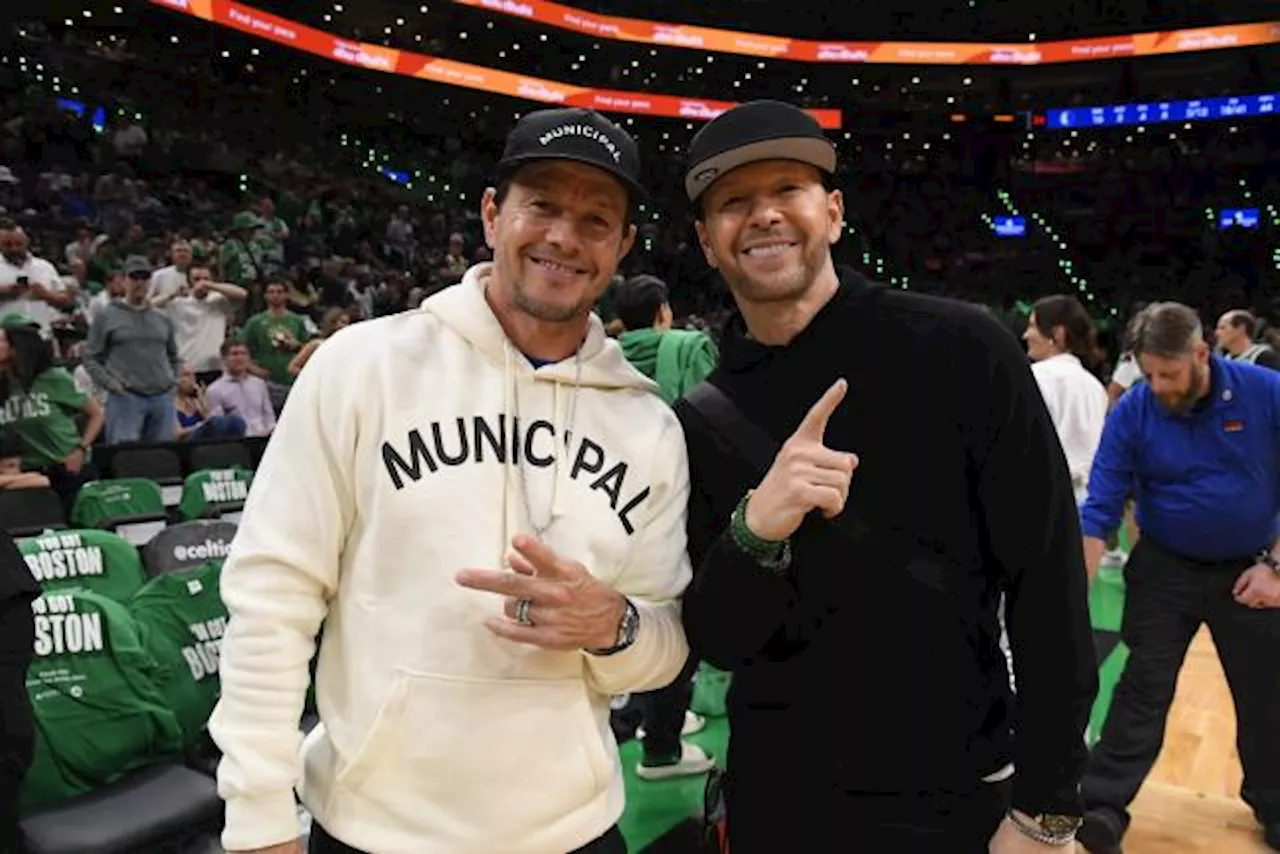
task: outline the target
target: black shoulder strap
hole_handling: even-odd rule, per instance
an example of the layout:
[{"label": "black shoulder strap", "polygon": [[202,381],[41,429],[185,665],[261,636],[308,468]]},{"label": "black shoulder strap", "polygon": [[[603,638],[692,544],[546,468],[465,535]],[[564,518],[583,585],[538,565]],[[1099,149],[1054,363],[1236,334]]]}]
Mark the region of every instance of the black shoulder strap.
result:
[{"label": "black shoulder strap", "polygon": [[777,454],[780,444],[746,415],[731,399],[712,383],[703,381],[685,393],[684,400],[700,414],[704,420],[727,444],[741,455],[762,476],[769,471]]}]

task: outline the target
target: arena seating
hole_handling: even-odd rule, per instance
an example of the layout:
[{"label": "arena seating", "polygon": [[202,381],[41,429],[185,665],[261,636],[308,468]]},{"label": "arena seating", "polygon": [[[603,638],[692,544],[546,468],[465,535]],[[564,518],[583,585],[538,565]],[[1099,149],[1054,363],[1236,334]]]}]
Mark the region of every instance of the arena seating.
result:
[{"label": "arena seating", "polygon": [[168,517],[161,488],[156,482],[143,478],[119,478],[111,480],[91,481],[80,488],[72,512],[71,523],[78,527],[89,527],[115,531],[135,545],[142,545],[167,524]]},{"label": "arena seating", "polygon": [[176,764],[157,764],[132,773],[108,787],[28,817],[21,825],[30,854],[132,854],[136,852],[177,853],[189,850],[200,840],[215,836],[221,824],[223,808],[212,777]]},{"label": "arena seating", "polygon": [[[144,693],[121,701],[111,672],[101,672],[101,658],[76,664],[74,651],[89,642],[68,637],[55,653],[37,643],[38,657],[28,681],[41,733],[27,795],[29,805],[22,826],[30,854],[153,854],[201,854],[214,852],[223,809],[214,782],[218,755],[202,729],[175,742],[184,710],[187,720],[207,720],[208,703],[170,713],[168,702],[184,696],[177,678],[188,681],[183,657],[158,634],[148,634],[142,615],[130,608],[145,595],[149,579],[209,577],[228,554],[236,525],[217,519],[196,519],[169,524],[155,483],[142,477],[87,483],[74,517],[84,528],[66,528],[56,495],[39,490],[0,494],[0,511],[21,507],[23,513],[0,515],[13,530],[31,535],[18,539],[20,549],[46,593],[39,603],[75,600],[76,610],[100,613],[103,642],[117,653],[110,659],[136,662],[125,682]],[[129,539],[140,492],[162,527],[146,542]],[[94,684],[120,702],[153,712],[130,719],[94,703]],[[70,768],[87,763],[91,770],[111,763],[118,758],[122,774],[101,786]],[[123,470],[142,469],[171,451],[156,449],[121,458]],[[216,637],[205,640],[199,678],[216,680]],[[49,795],[61,790],[84,792],[50,802]],[[65,731],[68,720],[76,720],[75,733]],[[226,455],[206,459],[245,459]],[[196,471],[188,479],[211,473]]]},{"label": "arena seating", "polygon": [[30,536],[49,529],[60,529],[66,527],[66,520],[60,497],[50,489],[26,489],[10,491],[0,491],[0,526],[15,536]]},{"label": "arena seating", "polygon": [[148,574],[154,576],[178,572],[194,568],[209,560],[223,560],[229,552],[236,529],[235,523],[222,520],[197,519],[171,525],[162,530],[142,549],[144,565]]},{"label": "arena seating", "polygon": [[176,506],[180,498],[183,479],[182,459],[172,449],[164,447],[125,447],[117,450],[111,458],[112,467],[110,473],[113,478],[145,478],[160,485],[166,508]]}]

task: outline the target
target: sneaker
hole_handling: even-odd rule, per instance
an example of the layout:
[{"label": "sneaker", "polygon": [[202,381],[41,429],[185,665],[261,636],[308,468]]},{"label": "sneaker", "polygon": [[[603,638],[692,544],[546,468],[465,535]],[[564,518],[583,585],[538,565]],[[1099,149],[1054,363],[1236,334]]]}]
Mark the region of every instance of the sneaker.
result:
[{"label": "sneaker", "polygon": [[1130,553],[1120,549],[1115,549],[1104,552],[1100,564],[1101,567],[1112,568],[1123,568],[1127,562]]},{"label": "sneaker", "polygon": [[1082,825],[1076,835],[1076,841],[1091,854],[1123,854],[1120,842],[1123,832],[1120,828],[1116,819],[1109,813],[1097,810],[1087,811]]},{"label": "sneaker", "polygon": [[1264,829],[1264,842],[1271,848],[1280,852],[1280,822],[1276,822],[1268,825]]},{"label": "sneaker", "polygon": [[[695,734],[705,728],[706,724],[706,718],[691,711],[686,711],[684,721],[681,732],[681,737]],[[645,731],[643,727],[639,727],[636,731],[635,738],[642,740],[645,736]]]},{"label": "sneaker", "polygon": [[715,767],[714,760],[699,746],[685,742],[681,742],[682,754],[679,760],[669,764],[651,765],[641,762],[636,767],[636,775],[644,780],[653,781],[668,779],[677,777],[701,775]]}]

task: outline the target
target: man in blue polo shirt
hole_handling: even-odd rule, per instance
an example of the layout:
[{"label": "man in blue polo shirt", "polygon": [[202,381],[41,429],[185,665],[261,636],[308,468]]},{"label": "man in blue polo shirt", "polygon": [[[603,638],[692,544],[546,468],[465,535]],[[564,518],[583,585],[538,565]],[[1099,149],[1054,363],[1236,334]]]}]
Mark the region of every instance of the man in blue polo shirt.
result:
[{"label": "man in blue polo shirt", "polygon": [[1268,845],[1280,851],[1280,568],[1277,523],[1280,512],[1280,373],[1211,355],[1197,314],[1186,306],[1165,301],[1146,308],[1132,329],[1134,352],[1147,381],[1122,398],[1108,419],[1093,467],[1081,520],[1086,560],[1091,579],[1105,550],[1105,539],[1120,523],[1127,493],[1135,494],[1141,539],[1127,561],[1122,637],[1131,652],[1081,787],[1088,814],[1077,838],[1093,854],[1117,854],[1129,820],[1127,809],[1158,757],[1179,671],[1191,641],[1203,622],[1210,626],[1235,703],[1244,780],[1242,795],[1262,824]]}]

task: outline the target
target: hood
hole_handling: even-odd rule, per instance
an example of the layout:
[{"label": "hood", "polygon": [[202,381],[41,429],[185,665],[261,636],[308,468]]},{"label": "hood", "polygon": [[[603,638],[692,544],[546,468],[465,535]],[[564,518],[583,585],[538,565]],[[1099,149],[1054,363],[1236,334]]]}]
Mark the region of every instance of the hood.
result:
[{"label": "hood", "polygon": [[658,356],[663,333],[653,327],[624,332],[617,341],[626,360],[646,376],[652,379],[656,376]]},{"label": "hood", "polygon": [[[510,342],[485,298],[484,292],[492,270],[492,263],[486,262],[469,268],[461,283],[434,294],[422,303],[421,309],[433,315],[491,360],[495,366],[506,369],[511,355],[520,355]],[[536,379],[603,389],[631,388],[658,394],[658,385],[631,366],[618,344],[607,336],[598,317],[592,313],[581,352],[581,371],[573,357],[535,369],[524,357],[515,360],[515,370],[533,373]]]},{"label": "hood", "polygon": [[[537,414],[550,420],[558,437],[573,432],[581,389],[629,390],[660,395],[658,385],[631,366],[624,357],[620,346],[606,335],[598,316],[590,314],[587,333],[577,356],[537,368],[511,344],[484,296],[492,269],[491,262],[471,266],[460,284],[436,293],[423,302],[420,308],[456,333],[490,361],[503,375],[503,411],[516,418],[528,418],[531,413],[521,411],[525,397],[520,390],[530,384],[552,383],[551,411]],[[521,519],[526,515],[533,534],[541,539],[557,519],[567,516],[568,442],[554,442],[550,511],[540,531],[525,502],[521,471],[511,464],[505,464],[503,487],[503,521],[500,553],[507,554],[513,534],[526,528]]]}]

